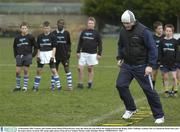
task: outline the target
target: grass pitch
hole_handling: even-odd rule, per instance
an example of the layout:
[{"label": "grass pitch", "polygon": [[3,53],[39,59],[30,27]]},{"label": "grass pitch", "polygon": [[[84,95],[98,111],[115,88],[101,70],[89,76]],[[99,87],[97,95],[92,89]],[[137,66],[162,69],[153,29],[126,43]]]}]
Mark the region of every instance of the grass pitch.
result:
[{"label": "grass pitch", "polygon": [[[124,104],[120,101],[118,93],[115,87],[115,83],[119,68],[117,67],[115,58],[117,50],[117,38],[103,38],[103,55],[99,65],[95,67],[95,75],[93,89],[90,90],[86,88],[79,90],[76,88],[77,82],[77,60],[75,50],[76,52],[77,41],[73,41],[72,50],[71,61],[70,65],[73,77],[74,91],[66,91],[66,80],[64,71],[61,65],[59,72],[63,88],[61,92],[56,91],[52,93],[50,90],[50,82],[51,74],[48,66],[45,66],[38,93],[34,93],[32,89],[34,78],[36,71],[36,61],[30,68],[29,88],[27,93],[19,92],[15,93],[11,91],[15,86],[15,60],[13,56],[13,50],[12,48],[13,38],[0,38],[0,125],[3,126],[87,126],[100,126],[104,124],[117,124],[117,126],[121,126],[120,124],[135,126],[154,126],[154,120],[152,116],[153,115],[137,117],[134,121],[125,121],[121,119],[121,116],[124,111]],[[180,121],[179,109],[180,107],[180,98],[164,98],[162,94],[163,89],[161,83],[161,78],[159,75],[157,83],[157,90],[160,94],[161,100],[165,113],[165,122],[162,126],[180,126]],[[150,111],[145,96],[136,81],[133,81],[131,85],[131,90],[137,105],[141,113]],[[87,85],[87,72],[85,68],[85,74],[84,85]],[[143,119],[137,121],[138,117]]]}]

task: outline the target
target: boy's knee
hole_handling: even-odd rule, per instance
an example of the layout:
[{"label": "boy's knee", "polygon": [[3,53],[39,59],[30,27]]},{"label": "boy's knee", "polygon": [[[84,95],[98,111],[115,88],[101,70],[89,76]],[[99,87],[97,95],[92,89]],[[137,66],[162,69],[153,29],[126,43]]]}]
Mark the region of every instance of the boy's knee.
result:
[{"label": "boy's knee", "polygon": [[173,77],[173,81],[176,81],[178,79],[175,77]]},{"label": "boy's knee", "polygon": [[93,70],[93,66],[88,66],[88,72],[92,72]]},{"label": "boy's knee", "polygon": [[88,72],[92,72],[94,70],[92,68],[88,68]]},{"label": "boy's knee", "polygon": [[77,69],[80,73],[80,67],[77,67]]},{"label": "boy's knee", "polygon": [[80,72],[84,69],[83,68],[82,66],[78,66],[77,70]]},{"label": "boy's knee", "polygon": [[41,75],[41,69],[38,69],[36,73],[38,77],[39,76]]},{"label": "boy's knee", "polygon": [[53,75],[57,75],[57,72],[55,68],[51,69]]},{"label": "boy's knee", "polygon": [[25,69],[24,72],[25,75],[29,74],[28,73],[28,69]]},{"label": "boy's knee", "polygon": [[20,76],[20,72],[16,71],[16,76]]},{"label": "boy's knee", "polygon": [[16,76],[20,75],[21,71],[20,70],[16,70]]}]

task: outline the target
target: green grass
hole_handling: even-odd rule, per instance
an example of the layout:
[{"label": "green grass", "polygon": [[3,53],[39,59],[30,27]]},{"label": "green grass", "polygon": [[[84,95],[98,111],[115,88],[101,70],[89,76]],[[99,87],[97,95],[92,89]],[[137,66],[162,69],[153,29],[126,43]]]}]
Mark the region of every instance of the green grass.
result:
[{"label": "green grass", "polygon": [[[95,126],[100,125],[107,123],[111,124],[114,123],[128,123],[120,118],[124,110],[124,104],[120,101],[118,93],[115,87],[115,83],[116,79],[119,69],[116,65],[116,61],[115,58],[116,54],[117,42],[117,38],[103,38],[103,56],[101,60],[99,65],[95,67],[95,71],[94,86],[92,90],[85,88],[81,90],[76,89],[77,79],[77,72],[76,45],[77,41],[74,41],[72,46],[71,69],[73,74],[73,78],[74,90],[70,92],[71,91],[65,91],[66,87],[66,83],[65,74],[61,65],[60,70],[60,75],[63,89],[60,93],[56,90],[53,94],[49,89],[50,85],[50,78],[51,74],[48,66],[45,65],[40,86],[40,89],[38,93],[35,93],[31,91],[33,84],[34,78],[36,71],[36,65],[35,60],[30,69],[29,91],[26,93],[21,92],[17,93],[13,93],[12,90],[15,85],[15,61],[13,57],[12,46],[13,39],[5,38],[1,38],[0,41],[0,125],[3,126],[74,126],[91,125]],[[166,121],[162,126],[176,126],[180,125],[180,115],[178,114],[180,105],[180,98],[164,98],[161,94],[161,99],[164,109],[166,116]],[[137,83],[134,80],[131,85],[131,90],[134,97],[136,101],[137,107],[141,109],[143,107],[149,109],[146,99],[141,89]],[[154,126],[154,120],[151,115],[144,118],[138,122],[131,125],[135,126]],[[160,75],[157,84],[157,91],[160,92],[162,91],[161,79]],[[85,76],[84,82],[86,85],[87,81],[87,76]],[[87,72],[85,68],[85,75]]]}]

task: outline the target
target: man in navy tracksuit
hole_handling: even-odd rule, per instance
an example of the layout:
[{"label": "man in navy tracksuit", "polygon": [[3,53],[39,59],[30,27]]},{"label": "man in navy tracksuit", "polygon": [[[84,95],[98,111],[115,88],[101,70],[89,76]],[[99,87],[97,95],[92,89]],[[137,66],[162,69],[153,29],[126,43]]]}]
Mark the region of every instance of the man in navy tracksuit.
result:
[{"label": "man in navy tracksuit", "polygon": [[121,69],[117,79],[116,86],[118,90],[120,97],[123,101],[125,105],[126,110],[122,117],[124,119],[129,119],[135,112],[136,114],[136,109],[137,109],[132,96],[129,89],[129,86],[134,77],[138,82],[146,96],[149,104],[151,108],[155,121],[156,124],[164,123],[164,112],[163,112],[161,103],[158,95],[153,86],[150,74],[152,73],[152,66],[156,63],[157,57],[157,50],[155,46],[155,42],[153,38],[152,33],[148,30],[149,29],[140,23],[141,22],[136,21],[134,14],[131,11],[127,10],[122,14],[121,19],[123,26],[120,32],[119,40],[118,45],[118,55],[117,57],[118,63],[121,67]]}]

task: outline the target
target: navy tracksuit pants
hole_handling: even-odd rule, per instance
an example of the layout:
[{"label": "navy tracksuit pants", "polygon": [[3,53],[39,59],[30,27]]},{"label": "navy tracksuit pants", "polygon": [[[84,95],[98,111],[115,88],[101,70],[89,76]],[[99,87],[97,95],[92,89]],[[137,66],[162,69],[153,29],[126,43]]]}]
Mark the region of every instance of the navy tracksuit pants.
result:
[{"label": "navy tracksuit pants", "polygon": [[151,109],[154,117],[155,119],[163,117],[164,115],[162,108],[162,107],[159,96],[153,87],[152,84],[151,78],[148,76],[144,76],[145,72],[146,65],[142,65],[134,66],[123,63],[120,70],[116,83],[116,86],[119,92],[120,97],[123,101],[127,110],[133,111],[136,110],[136,106],[134,102],[134,100],[130,92],[129,87],[130,84],[134,77],[136,79],[143,90],[146,96]]}]

